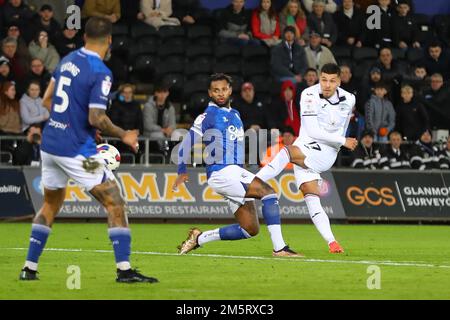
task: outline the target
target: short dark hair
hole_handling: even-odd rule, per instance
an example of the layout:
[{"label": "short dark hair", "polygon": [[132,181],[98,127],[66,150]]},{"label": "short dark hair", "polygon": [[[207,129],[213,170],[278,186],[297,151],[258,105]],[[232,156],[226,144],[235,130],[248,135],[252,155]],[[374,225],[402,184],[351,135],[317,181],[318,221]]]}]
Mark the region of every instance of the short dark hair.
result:
[{"label": "short dark hair", "polygon": [[313,72],[317,74],[317,70],[314,68],[309,68],[305,71],[305,75],[310,72]]},{"label": "short dark hair", "polygon": [[223,73],[217,73],[210,76],[209,84],[209,88],[210,88],[212,83],[218,81],[226,81],[231,87],[233,80],[232,82],[232,78],[230,76]]},{"label": "short dark hair", "polygon": [[170,91],[170,86],[165,82],[160,82],[156,84],[155,83],[154,92],[166,92]]},{"label": "short dark hair", "polygon": [[340,67],[336,64],[332,63],[328,63],[323,66],[321,70],[321,73],[332,74],[330,75],[335,74],[339,77],[340,77],[341,73]]},{"label": "short dark hair", "polygon": [[282,131],[281,129],[282,134],[287,133],[289,133],[293,135],[294,136],[296,136],[296,134],[294,130],[291,126],[286,126],[282,127]]},{"label": "short dark hair", "polygon": [[112,24],[108,19],[101,17],[91,17],[87,22],[85,27],[85,31],[86,37],[92,40],[102,40],[112,35]]}]

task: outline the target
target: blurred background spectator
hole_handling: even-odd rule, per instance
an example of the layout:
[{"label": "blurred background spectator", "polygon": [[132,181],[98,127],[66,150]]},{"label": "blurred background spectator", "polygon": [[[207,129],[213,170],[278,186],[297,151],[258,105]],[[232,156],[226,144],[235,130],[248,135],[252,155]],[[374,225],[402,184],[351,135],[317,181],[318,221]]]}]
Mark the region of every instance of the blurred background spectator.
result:
[{"label": "blurred background spectator", "polygon": [[260,40],[268,46],[272,47],[279,44],[281,42],[280,35],[281,35],[279,19],[277,14],[272,4],[272,0],[260,0],[260,4],[258,8],[254,9],[251,20],[251,27],[252,33],[254,38]]},{"label": "blurred background spectator", "polygon": [[432,143],[432,135],[431,131],[427,129],[420,135],[420,137],[412,148],[411,155],[411,168],[421,170],[440,169],[441,168],[440,157],[440,152],[438,148]]},{"label": "blurred background spectator", "polygon": [[88,0],[84,2],[82,10],[82,17],[87,18],[95,16],[98,17],[103,17],[109,19],[112,23],[116,23],[121,17],[121,11],[120,0]]},{"label": "blurred background spectator", "polygon": [[27,91],[20,100],[20,113],[22,121],[22,131],[25,132],[30,126],[34,125],[43,126],[44,122],[48,120],[49,116],[48,109],[44,107],[42,103],[42,99],[40,96],[40,92],[41,90],[39,82],[35,81],[31,81],[28,86]]},{"label": "blurred background spectator", "polygon": [[320,34],[322,38],[321,43],[329,48],[333,46],[336,42],[338,37],[338,31],[335,23],[331,14],[331,13],[325,11],[326,4],[325,0],[314,0],[312,8],[312,12],[308,16],[308,28],[314,30]]},{"label": "blurred background spectator", "polygon": [[267,106],[260,100],[255,95],[255,90],[254,85],[250,82],[246,82],[241,85],[240,96],[235,100],[233,100],[233,104],[239,112],[244,125],[244,130],[251,129],[257,130],[262,129],[266,129],[267,127],[268,118],[272,116],[272,115],[268,113]]},{"label": "blurred background spectator", "polygon": [[141,6],[140,10],[144,15],[145,19],[143,20],[148,24],[158,29],[163,26],[176,26],[180,25],[180,21],[175,17],[172,16],[173,11],[172,6],[172,0],[141,0]]},{"label": "blurred background spectator", "polygon": [[307,18],[305,13],[302,9],[299,0],[289,0],[282,10],[279,17],[280,25],[280,30],[284,30],[286,26],[293,26],[296,32],[295,36],[296,40],[299,44],[303,46],[306,44],[307,36]]},{"label": "blurred background spectator", "polygon": [[33,125],[28,129],[26,136],[26,140],[21,143],[14,152],[13,161],[13,165],[18,166],[40,166],[40,148],[42,137],[42,128],[38,125]]},{"label": "blurred background spectator", "polygon": [[20,115],[20,105],[16,98],[16,91],[14,82],[4,82],[0,89],[0,134],[5,135],[16,134],[20,134],[22,131],[22,127]]},{"label": "blurred background spectator", "polygon": [[409,149],[403,142],[401,134],[398,132],[394,131],[389,134],[389,143],[386,148],[382,150],[380,162],[380,168],[385,170],[394,169],[411,169],[410,158],[411,160]]},{"label": "blurred background spectator", "polygon": [[343,0],[342,5],[334,15],[334,19],[338,30],[338,36],[336,44],[343,46],[355,46],[358,42],[361,47],[361,40],[362,34],[365,28],[365,16],[363,12],[356,7],[353,0]]},{"label": "blurred background spectator", "polygon": [[30,42],[29,47],[29,51],[32,58],[36,58],[40,59],[43,63],[46,69],[51,73],[55,70],[60,60],[60,57],[55,47],[49,41],[49,37],[47,32],[43,30],[39,30],[36,34],[34,40]]},{"label": "blurred background spectator", "polygon": [[270,114],[272,115],[269,120],[269,128],[275,128],[280,129],[284,127],[291,127],[295,133],[299,134],[300,126],[300,118],[298,104],[298,99],[296,99],[296,87],[291,81],[287,80],[282,83],[281,90],[279,98],[274,100],[270,108]]},{"label": "blurred background spectator", "polygon": [[244,6],[246,2],[243,0],[232,0],[231,5],[224,9],[221,18],[219,22],[218,20],[220,30],[219,35],[221,39],[229,41],[229,42],[244,45],[250,42],[254,44],[259,42],[252,42],[252,36],[250,28],[250,11],[246,10]]},{"label": "blurred background spectator", "polygon": [[374,133],[370,130],[366,130],[362,133],[360,142],[358,146],[352,154],[353,159],[351,163],[351,167],[357,169],[361,169],[374,170],[379,168],[380,164],[381,154],[380,150],[378,146],[374,145]]},{"label": "blurred background spectator", "polygon": [[311,28],[309,35],[309,44],[305,48],[306,59],[308,64],[308,68],[314,68],[317,70],[321,70],[324,65],[330,63],[337,63],[334,57],[332,52],[326,46],[322,45],[322,39],[321,35],[317,32]]}]

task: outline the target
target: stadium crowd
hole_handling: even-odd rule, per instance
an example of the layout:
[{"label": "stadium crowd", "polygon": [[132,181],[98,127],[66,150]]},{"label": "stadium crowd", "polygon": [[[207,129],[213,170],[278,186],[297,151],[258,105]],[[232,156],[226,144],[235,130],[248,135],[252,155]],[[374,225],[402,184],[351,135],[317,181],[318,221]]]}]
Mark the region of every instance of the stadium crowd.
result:
[{"label": "stadium crowd", "polygon": [[[245,9],[245,0],[231,0],[228,7],[210,11],[202,6],[198,0],[99,0],[74,1],[0,0],[0,23],[2,52],[0,56],[0,136],[26,137],[24,142],[1,139],[1,161],[26,166],[39,160],[40,131],[50,115],[42,105],[42,96],[60,59],[83,45],[83,30],[70,29],[65,22],[65,5],[76,4],[82,7],[82,23],[91,16],[107,17],[114,25],[112,56],[106,63],[114,73],[114,92],[108,113],[114,123],[127,130],[138,129],[142,137],[158,140],[151,147],[158,152],[168,152],[165,141],[177,127],[186,127],[203,110],[208,99],[206,82],[212,72],[224,72],[233,76],[233,105],[240,113],[246,129],[279,129],[286,134],[280,144],[287,143],[291,134],[298,133],[301,125],[298,100],[302,91],[318,82],[318,73],[324,64],[334,62],[341,66],[342,88],[356,95],[357,104],[347,133],[362,140],[355,154],[348,154],[342,164],[353,168],[376,169],[450,169],[450,140],[433,142],[431,130],[450,130],[450,90],[447,82],[450,77],[450,15],[430,17],[415,13],[411,0],[377,0],[371,1],[343,0],[338,3],[332,0],[261,0],[257,9]],[[381,10],[381,29],[367,29],[365,9],[370,4],[377,4]],[[118,144],[119,150],[126,153],[128,147]],[[13,158],[4,158],[5,152],[11,154]]]}]

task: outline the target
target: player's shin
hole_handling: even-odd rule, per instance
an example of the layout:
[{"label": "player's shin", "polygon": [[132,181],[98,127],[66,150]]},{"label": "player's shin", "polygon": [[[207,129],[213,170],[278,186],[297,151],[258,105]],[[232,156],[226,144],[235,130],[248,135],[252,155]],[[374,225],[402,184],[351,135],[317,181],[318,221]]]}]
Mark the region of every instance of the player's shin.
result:
[{"label": "player's shin", "polygon": [[278,251],[284,248],[286,245],[283,238],[281,228],[281,221],[279,204],[277,195],[273,194],[265,197],[261,199],[263,204],[262,209],[262,213],[270,234],[273,245],[274,251]]},{"label": "player's shin", "polygon": [[277,176],[283,171],[286,166],[290,162],[290,158],[288,150],[284,147],[274,158],[271,162],[261,169],[256,175],[259,178],[265,182]]},{"label": "player's shin", "polygon": [[[251,235],[243,228],[238,224],[232,224],[234,225],[229,225],[221,228],[217,231],[219,231],[220,240],[239,240],[251,238]],[[199,245],[201,245],[200,242]]]},{"label": "player's shin", "polygon": [[122,270],[127,270],[131,269],[130,261],[129,259],[131,252],[131,233],[129,228],[115,227],[117,228],[112,228],[108,229],[109,237],[112,243],[114,251],[116,264],[117,265],[117,269]]},{"label": "player's shin", "polygon": [[314,224],[319,232],[327,243],[328,245],[335,240],[334,236],[332,232],[329,219],[322,206],[320,201],[320,197],[316,195],[307,194],[304,198],[308,208],[309,213]]},{"label": "player's shin", "polygon": [[47,226],[39,224],[32,224],[32,230],[31,232],[29,248],[24,268],[25,267],[33,271],[37,271],[39,257],[40,257],[43,251],[47,241],[49,235],[51,231],[51,228]]}]

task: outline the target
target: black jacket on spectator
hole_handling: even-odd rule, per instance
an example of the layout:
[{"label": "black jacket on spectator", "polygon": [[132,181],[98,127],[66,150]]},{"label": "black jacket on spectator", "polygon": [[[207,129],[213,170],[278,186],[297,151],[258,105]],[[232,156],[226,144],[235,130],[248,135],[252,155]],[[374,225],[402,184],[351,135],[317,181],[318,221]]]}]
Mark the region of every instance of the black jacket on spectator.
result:
[{"label": "black jacket on spectator", "polygon": [[294,42],[292,49],[292,63],[290,56],[289,49],[286,42],[284,40],[283,42],[274,47],[273,46],[271,57],[271,68],[273,76],[277,78],[288,77],[293,77],[296,75],[304,75],[308,67],[304,48],[298,44]]},{"label": "black jacket on spectator", "polygon": [[11,22],[15,22],[19,25],[23,36],[27,42],[31,41],[31,40],[34,35],[35,31],[32,27],[31,20],[34,14],[32,10],[22,0],[22,4],[18,7],[14,7],[8,2],[4,5],[3,10],[3,14],[2,18],[4,26],[10,25]]},{"label": "black jacket on spectator", "polygon": [[393,20],[393,42],[395,47],[398,47],[401,41],[405,42],[410,48],[414,42],[418,41],[418,32],[419,30],[415,19],[413,15],[409,14],[407,16],[403,17],[396,15]]},{"label": "black jacket on spectator", "polygon": [[425,67],[427,71],[427,74],[431,76],[436,73],[437,73],[441,74],[444,78],[444,80],[449,80],[450,78],[450,55],[448,54],[443,50],[442,53],[437,61],[427,54],[427,56],[423,59],[422,63]]},{"label": "black jacket on spectator", "polygon": [[446,170],[450,169],[450,151],[448,151],[445,149],[441,151],[439,155],[440,163],[440,168]]},{"label": "black jacket on spectator", "polygon": [[351,168],[362,169],[369,169],[374,170],[380,168],[380,162],[381,156],[380,147],[373,145],[369,148],[366,148],[363,144],[359,144],[353,153],[353,160],[351,164]]},{"label": "black jacket on spectator", "polygon": [[118,100],[114,100],[113,104],[107,113],[113,123],[118,126],[125,130],[139,130],[140,134],[144,133],[143,132],[143,117],[142,110],[140,105],[137,101],[133,101],[128,103],[123,101]]},{"label": "black jacket on spectator", "polygon": [[74,38],[70,39],[66,38],[63,33],[60,33],[60,34],[55,43],[55,46],[62,60],[62,58],[63,58],[71,52],[80,48],[83,47],[83,41],[79,33],[76,34]]},{"label": "black jacket on spectator", "polygon": [[56,42],[62,32],[62,29],[60,24],[53,18],[51,19],[50,24],[49,26],[42,24],[40,15],[39,14],[35,14],[32,20],[32,26],[34,33],[38,32],[43,30],[47,32],[49,37],[49,42],[53,44],[56,44]]},{"label": "black jacket on spectator", "polygon": [[18,146],[14,151],[13,160],[13,165],[18,166],[28,166],[30,165],[32,161],[40,161],[40,146],[37,144],[32,144],[26,140]]},{"label": "black jacket on spectator", "polygon": [[245,9],[246,8],[242,9],[240,13],[236,14],[233,9],[233,5],[231,5],[223,9],[221,16],[221,21],[218,21],[218,31],[225,30],[233,31],[238,29],[242,32],[249,32],[250,28],[250,24],[251,12]]},{"label": "black jacket on spectator", "polygon": [[334,19],[337,26],[338,36],[337,45],[348,45],[347,39],[352,37],[356,39],[356,42],[360,40],[365,26],[365,16],[362,11],[361,11],[355,7],[353,12],[353,16],[350,18],[344,13],[344,9],[340,6],[340,10],[334,14]]},{"label": "black jacket on spectator", "polygon": [[424,104],[428,112],[430,120],[430,124],[431,128],[450,129],[450,88],[444,85],[440,90],[436,91],[429,89],[425,90],[423,94]]},{"label": "black jacket on spectator", "polygon": [[40,95],[42,98],[50,81],[52,76],[45,68],[43,72],[40,76],[36,74],[31,71],[30,72],[26,78],[26,82],[25,87],[26,89],[31,81],[38,81],[40,84],[41,91]]},{"label": "black jacket on spectator", "polygon": [[426,144],[419,140],[411,148],[411,167],[414,169],[424,170],[429,169],[441,169],[440,157],[442,154],[437,147],[431,144]]},{"label": "black jacket on spectator", "polygon": [[410,153],[409,148],[403,145],[400,146],[400,150],[394,150],[389,144],[382,151],[381,155],[380,164],[380,168],[385,169],[411,169],[410,158]]},{"label": "black jacket on spectator", "polygon": [[189,15],[193,17],[196,22],[202,22],[202,17],[206,17],[206,10],[202,8],[199,0],[172,0],[173,16],[177,18],[182,22],[183,18]]},{"label": "black jacket on spectator", "polygon": [[381,22],[380,29],[375,28],[374,30],[370,30],[365,27],[365,31],[363,37],[363,46],[367,46],[379,48],[392,46],[393,36],[393,18],[395,14],[391,7],[387,11],[381,10]]},{"label": "black jacket on spectator", "polygon": [[234,108],[239,111],[245,130],[249,129],[253,125],[258,125],[260,128],[265,129],[267,128],[267,120],[270,115],[268,113],[267,106],[261,101],[256,97],[254,98],[253,102],[249,104],[245,100],[239,97],[233,103]]},{"label": "black jacket on spectator", "polygon": [[322,35],[322,38],[330,40],[334,45],[338,38],[338,30],[336,25],[333,19],[333,17],[330,13],[324,12],[322,18],[318,18],[315,14],[312,13],[308,15],[307,20],[307,24],[309,29],[318,32]]},{"label": "black jacket on spectator", "polygon": [[421,102],[417,99],[413,98],[413,100],[409,103],[401,103],[397,106],[396,113],[396,117],[398,130],[402,133],[404,137],[407,137],[407,140],[412,141],[417,140],[420,136],[429,126],[429,117],[426,109]]}]

